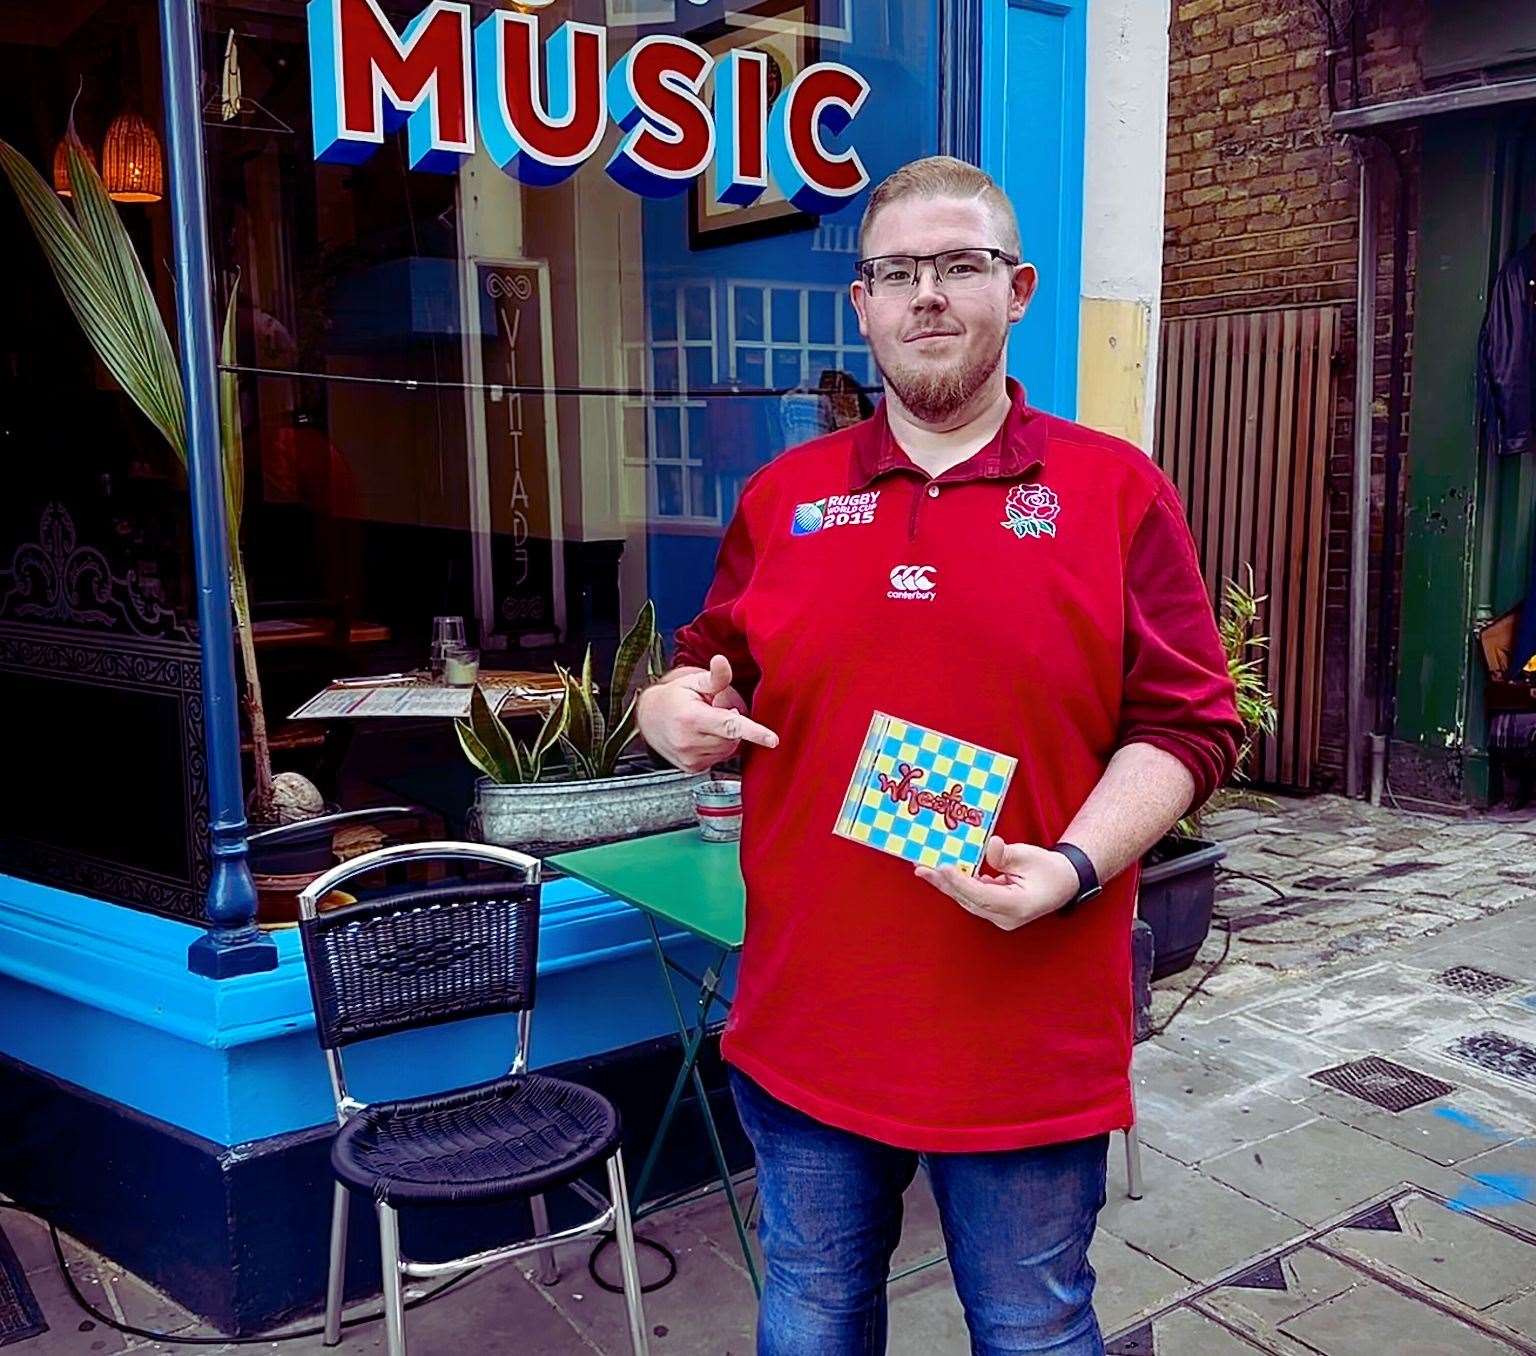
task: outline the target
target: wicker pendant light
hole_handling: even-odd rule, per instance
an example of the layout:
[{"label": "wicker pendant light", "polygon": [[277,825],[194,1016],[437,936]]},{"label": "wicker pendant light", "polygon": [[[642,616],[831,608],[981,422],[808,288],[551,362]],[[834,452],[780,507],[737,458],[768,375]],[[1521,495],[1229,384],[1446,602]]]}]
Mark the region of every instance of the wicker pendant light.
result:
[{"label": "wicker pendant light", "polygon": [[[53,185],[57,193],[61,196],[67,198],[72,196],[70,188],[68,154],[69,137],[66,135],[58,144],[54,153],[52,169]],[[82,142],[79,147],[85,159],[99,172],[99,166],[94,152]]]},{"label": "wicker pendant light", "polygon": [[102,149],[102,178],[110,197],[119,202],[145,203],[159,201],[163,195],[163,164],[159,140],[150,125],[137,112],[125,111],[116,117],[107,130]]}]

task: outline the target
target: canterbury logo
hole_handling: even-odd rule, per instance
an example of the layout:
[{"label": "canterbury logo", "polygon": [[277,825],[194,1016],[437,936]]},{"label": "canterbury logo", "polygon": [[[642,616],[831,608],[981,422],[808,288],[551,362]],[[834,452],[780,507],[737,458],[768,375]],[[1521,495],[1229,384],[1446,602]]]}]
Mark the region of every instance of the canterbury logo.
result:
[{"label": "canterbury logo", "polygon": [[890,570],[889,579],[891,588],[887,596],[892,598],[932,600],[936,595],[935,567],[930,565],[899,565]]}]

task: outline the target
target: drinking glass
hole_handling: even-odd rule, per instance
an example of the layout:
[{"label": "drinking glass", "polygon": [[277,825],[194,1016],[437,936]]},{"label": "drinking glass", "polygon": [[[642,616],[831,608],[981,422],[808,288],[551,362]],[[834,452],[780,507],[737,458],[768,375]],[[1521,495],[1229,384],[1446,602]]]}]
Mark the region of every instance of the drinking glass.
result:
[{"label": "drinking glass", "polygon": [[463,616],[437,616],[433,618],[431,644],[429,653],[431,677],[440,682],[444,673],[446,654],[450,647],[465,645],[465,629]]}]

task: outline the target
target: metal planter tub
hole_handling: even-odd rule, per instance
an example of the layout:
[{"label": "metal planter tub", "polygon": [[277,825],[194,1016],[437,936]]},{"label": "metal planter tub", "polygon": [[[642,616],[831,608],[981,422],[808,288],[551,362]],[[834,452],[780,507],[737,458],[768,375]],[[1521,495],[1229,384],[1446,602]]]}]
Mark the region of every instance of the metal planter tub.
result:
[{"label": "metal planter tub", "polygon": [[599,779],[541,782],[529,784],[498,784],[485,777],[477,780],[473,821],[480,841],[518,849],[554,851],[688,826],[696,822],[692,796],[693,787],[710,779],[710,772],[690,773],[668,767]]}]

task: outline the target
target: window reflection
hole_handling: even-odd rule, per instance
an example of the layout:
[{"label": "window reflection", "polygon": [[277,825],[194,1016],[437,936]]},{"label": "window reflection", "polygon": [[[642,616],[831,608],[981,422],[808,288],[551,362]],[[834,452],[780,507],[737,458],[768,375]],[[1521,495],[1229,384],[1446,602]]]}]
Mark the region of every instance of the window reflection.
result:
[{"label": "window reflection", "polygon": [[[252,589],[269,609],[309,601],[380,622],[415,643],[434,614],[463,613],[485,651],[532,649],[570,655],[590,638],[611,640],[647,596],[669,630],[695,612],[712,572],[715,548],[749,475],[782,449],[867,414],[873,373],[847,297],[862,199],[823,219],[796,212],[774,192],[745,210],[701,202],[698,188],[658,202],[627,193],[602,172],[617,130],[575,176],[554,187],[523,187],[480,152],[451,175],[410,171],[400,133],[357,166],[314,163],[302,3],[204,4],[204,66],[216,73],[237,53],[241,106],[213,103],[205,117],[211,227],[223,286],[240,279],[239,361],[247,431]],[[699,6],[660,0],[577,0],[540,15],[545,36],[563,19],[607,25],[609,64],[645,34],[670,30],[721,54],[746,45],[767,53],[780,86],[811,60],[840,60],[862,71],[873,91],[855,126],[859,153],[874,178],[936,146],[936,4],[779,0]],[[422,7],[412,1],[384,6],[397,31]]]}]

